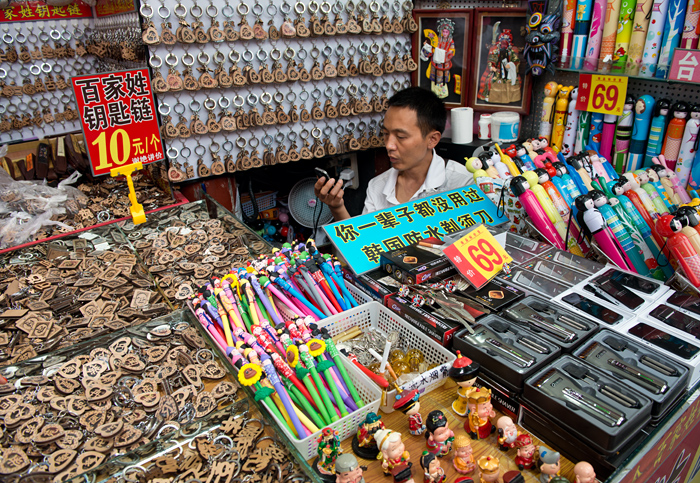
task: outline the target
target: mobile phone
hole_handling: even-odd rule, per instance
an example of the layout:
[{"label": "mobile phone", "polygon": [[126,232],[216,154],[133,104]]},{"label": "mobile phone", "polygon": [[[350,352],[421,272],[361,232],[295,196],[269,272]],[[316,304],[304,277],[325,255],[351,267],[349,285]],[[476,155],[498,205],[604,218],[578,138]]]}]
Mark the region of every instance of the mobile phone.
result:
[{"label": "mobile phone", "polygon": [[677,306],[694,313],[700,315],[700,300],[697,296],[691,295],[686,294],[681,292],[675,292],[672,296],[667,299],[667,303]]},{"label": "mobile phone", "polygon": [[621,321],[623,317],[612,310],[602,306],[585,297],[578,294],[572,293],[562,298],[563,301],[604,322],[608,324],[614,324]]},{"label": "mobile phone", "polygon": [[314,168],[317,176],[317,179],[321,179],[324,178],[327,180],[325,181],[330,180],[330,176],[327,171],[321,168],[317,167]]},{"label": "mobile phone", "polygon": [[640,277],[613,269],[606,272],[601,276],[596,278],[596,281],[608,279],[611,279],[624,286],[647,294],[651,294],[658,289],[660,284],[641,278]]},{"label": "mobile phone", "polygon": [[651,316],[659,320],[672,327],[676,328],[692,335],[700,339],[700,320],[687,315],[668,306],[669,305],[662,304],[655,308],[650,313]]},{"label": "mobile phone", "polygon": [[688,360],[692,359],[700,350],[700,348],[672,335],[643,323],[640,323],[628,330],[629,333],[638,337],[650,343],[655,346],[663,349],[673,354]]}]

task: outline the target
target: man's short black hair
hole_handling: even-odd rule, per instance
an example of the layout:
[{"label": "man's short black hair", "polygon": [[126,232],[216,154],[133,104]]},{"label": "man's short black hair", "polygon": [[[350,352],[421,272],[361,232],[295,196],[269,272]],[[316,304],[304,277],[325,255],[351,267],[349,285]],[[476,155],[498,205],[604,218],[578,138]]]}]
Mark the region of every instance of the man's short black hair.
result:
[{"label": "man's short black hair", "polygon": [[406,107],[416,112],[418,125],[424,137],[433,131],[437,131],[442,134],[445,128],[447,115],[443,102],[431,91],[418,87],[410,87],[397,92],[388,100],[388,107]]}]

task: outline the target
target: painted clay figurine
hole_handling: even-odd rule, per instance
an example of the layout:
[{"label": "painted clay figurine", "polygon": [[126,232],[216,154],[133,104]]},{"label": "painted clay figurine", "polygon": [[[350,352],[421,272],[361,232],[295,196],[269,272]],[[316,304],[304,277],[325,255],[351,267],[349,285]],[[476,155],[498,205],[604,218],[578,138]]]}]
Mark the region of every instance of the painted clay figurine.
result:
[{"label": "painted clay figurine", "polygon": [[352,444],[353,451],[359,456],[365,459],[375,459],[379,451],[374,436],[377,431],[385,428],[380,416],[373,412],[367,414],[364,422],[360,424],[357,433],[353,439]]},{"label": "painted clay figurine", "polygon": [[453,37],[455,22],[446,18],[438,20],[437,25],[437,36],[432,32],[428,35],[429,39],[425,39],[420,52],[420,59],[424,61],[430,60],[430,66],[426,73],[431,82],[431,89],[439,98],[443,99],[449,96],[449,85],[451,78],[452,59],[456,52]]},{"label": "painted clay figurine", "polygon": [[410,463],[398,465],[392,469],[391,474],[393,477],[394,483],[414,483],[412,467],[412,463],[408,462]]},{"label": "painted clay figurine", "polygon": [[363,469],[360,465],[356,457],[352,454],[348,453],[349,454],[342,454],[338,456],[335,463],[336,483],[365,483],[365,480],[363,476]]},{"label": "painted clay figurine", "polygon": [[478,99],[493,104],[507,104],[520,101],[522,94],[521,90],[522,84],[522,79],[519,73],[520,59],[520,49],[513,44],[513,36],[510,29],[504,29],[499,33],[500,22],[495,22],[493,29],[492,41],[488,48],[487,66],[480,79],[477,95]]},{"label": "painted clay figurine", "polygon": [[423,434],[426,428],[420,413],[420,404],[419,400],[420,394],[417,389],[396,395],[397,400],[393,406],[393,410],[398,410],[409,416],[408,421],[410,434],[415,436]]},{"label": "painted clay figurine", "polygon": [[536,449],[533,443],[532,438],[528,433],[521,433],[516,439],[517,454],[515,458],[515,463],[520,470],[526,469],[530,469],[534,467],[534,457]]},{"label": "painted clay figurine", "polygon": [[475,384],[478,375],[480,367],[479,363],[474,362],[470,359],[462,356],[459,350],[457,351],[457,358],[454,362],[448,374],[456,382],[459,387],[458,391],[457,398],[452,404],[452,408],[455,413],[460,416],[466,416],[468,411],[467,400],[467,390]]},{"label": "painted clay figurine", "polygon": [[523,476],[520,472],[516,470],[511,470],[513,471],[508,471],[504,474],[502,479],[504,483],[525,483],[525,480]]},{"label": "painted clay figurine", "polygon": [[575,475],[575,483],[596,483],[596,476],[595,471],[592,465],[585,461],[580,461],[575,465],[573,470]]},{"label": "painted clay figurine", "polygon": [[410,460],[410,456],[409,452],[405,450],[405,446],[401,438],[401,433],[387,429],[380,429],[375,434],[375,438],[378,448],[381,453],[382,464],[382,468],[386,476],[392,474],[392,470],[397,466],[404,465]]},{"label": "painted clay figurine", "polygon": [[477,463],[479,467],[479,474],[481,479],[481,483],[494,483],[498,481],[500,473],[499,459],[494,457],[488,456],[482,456],[478,459]]},{"label": "painted clay figurine", "polygon": [[540,445],[538,452],[539,452],[537,465],[540,471],[539,479],[541,483],[550,483],[553,477],[558,475],[560,470],[560,454]]},{"label": "painted clay figurine", "polygon": [[463,474],[469,474],[473,472],[476,466],[471,445],[471,440],[467,435],[461,434],[455,437],[453,445],[455,452],[453,460],[453,466],[458,473]]},{"label": "painted clay figurine", "polygon": [[317,449],[318,457],[317,462],[314,466],[318,473],[325,479],[325,477],[331,476],[330,480],[332,481],[332,475],[335,475],[335,465],[337,457],[342,451],[340,447],[340,442],[337,436],[337,432],[328,427],[323,429],[321,435],[318,439],[319,444]]},{"label": "painted clay figurine", "polygon": [[441,467],[440,461],[436,456],[436,455],[427,451],[424,451],[421,456],[420,461],[421,466],[424,472],[424,483],[443,483],[446,479],[445,471]]},{"label": "painted clay figurine", "polygon": [[469,410],[467,420],[464,425],[464,428],[469,434],[472,439],[485,439],[495,430],[489,418],[495,417],[495,412],[491,403],[491,391],[486,388],[471,387],[467,391],[467,402]]},{"label": "painted clay figurine", "polygon": [[506,451],[516,446],[516,442],[519,435],[517,428],[510,417],[506,416],[503,416],[498,419],[496,424],[498,435],[498,439],[499,447],[502,451]]},{"label": "painted clay figurine", "polygon": [[427,417],[426,424],[427,429],[426,436],[426,443],[429,451],[439,457],[445,456],[452,450],[452,446],[454,439],[454,432],[449,428],[447,419],[443,413],[437,409],[429,413]]}]

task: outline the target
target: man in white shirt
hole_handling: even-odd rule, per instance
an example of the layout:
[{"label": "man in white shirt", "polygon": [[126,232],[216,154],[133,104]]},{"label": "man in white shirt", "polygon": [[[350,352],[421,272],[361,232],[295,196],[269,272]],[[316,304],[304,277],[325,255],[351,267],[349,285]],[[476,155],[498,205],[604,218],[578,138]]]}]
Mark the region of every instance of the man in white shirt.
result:
[{"label": "man in white shirt", "polygon": [[[384,209],[416,199],[455,189],[473,183],[473,178],[463,165],[454,161],[446,161],[435,153],[434,149],[440,140],[446,124],[446,113],[443,103],[433,92],[416,87],[412,87],[398,92],[388,100],[389,107],[384,118],[383,137],[392,168],[369,181],[363,213],[371,212]],[[328,205],[336,221],[350,218],[343,199],[342,180],[321,178],[315,185],[315,192],[320,201]]]}]

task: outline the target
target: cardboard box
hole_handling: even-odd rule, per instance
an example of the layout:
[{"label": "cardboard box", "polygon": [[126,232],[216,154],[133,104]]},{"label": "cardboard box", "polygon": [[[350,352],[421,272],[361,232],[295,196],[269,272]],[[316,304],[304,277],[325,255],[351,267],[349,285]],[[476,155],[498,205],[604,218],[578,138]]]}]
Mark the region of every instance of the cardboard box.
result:
[{"label": "cardboard box", "polygon": [[366,292],[373,298],[382,304],[386,306],[386,300],[389,296],[394,294],[398,291],[398,287],[392,286],[386,283],[388,278],[392,282],[398,284],[395,280],[388,275],[381,269],[376,269],[361,275],[357,275],[345,269],[343,271],[344,277],[347,281]]},{"label": "cardboard box", "polygon": [[387,273],[392,275],[397,280],[408,285],[419,284],[431,279],[436,278],[442,279],[454,275],[457,271],[445,255],[439,255],[429,250],[417,245],[411,245],[395,250],[381,253],[380,260],[380,267]]},{"label": "cardboard box", "polygon": [[450,348],[452,344],[452,340],[457,331],[465,327],[460,323],[431,314],[422,308],[412,306],[409,301],[396,295],[391,295],[387,300],[386,306],[393,311],[446,348]]}]

